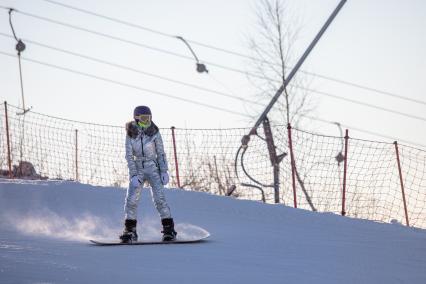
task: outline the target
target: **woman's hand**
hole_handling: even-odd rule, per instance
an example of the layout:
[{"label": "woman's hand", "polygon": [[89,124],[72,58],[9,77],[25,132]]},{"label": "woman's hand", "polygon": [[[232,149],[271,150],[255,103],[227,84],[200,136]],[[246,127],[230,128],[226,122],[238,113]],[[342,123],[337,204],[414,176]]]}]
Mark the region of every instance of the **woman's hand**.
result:
[{"label": "woman's hand", "polygon": [[135,188],[139,186],[140,186],[141,182],[138,177],[139,176],[133,176],[130,180],[130,185],[131,183],[132,187],[136,187]]}]

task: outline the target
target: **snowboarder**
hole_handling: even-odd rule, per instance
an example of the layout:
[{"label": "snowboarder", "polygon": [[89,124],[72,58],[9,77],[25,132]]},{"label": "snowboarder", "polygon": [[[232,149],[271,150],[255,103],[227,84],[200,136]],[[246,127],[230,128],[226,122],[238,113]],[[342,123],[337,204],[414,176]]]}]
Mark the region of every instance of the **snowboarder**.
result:
[{"label": "snowboarder", "polygon": [[163,241],[171,241],[175,240],[177,234],[174,228],[174,222],[164,194],[164,186],[169,182],[168,167],[162,139],[158,128],[152,121],[152,113],[148,106],[139,106],[134,109],[133,117],[134,121],[126,123],[126,142],[125,144],[126,152],[125,156],[127,161],[129,172],[129,185],[127,192],[125,203],[125,220],[124,229],[120,239],[124,242],[133,242],[137,241],[138,237],[136,229],[137,221],[137,208],[141,194],[142,186],[145,180],[150,183],[153,201],[160,216],[163,227]]}]

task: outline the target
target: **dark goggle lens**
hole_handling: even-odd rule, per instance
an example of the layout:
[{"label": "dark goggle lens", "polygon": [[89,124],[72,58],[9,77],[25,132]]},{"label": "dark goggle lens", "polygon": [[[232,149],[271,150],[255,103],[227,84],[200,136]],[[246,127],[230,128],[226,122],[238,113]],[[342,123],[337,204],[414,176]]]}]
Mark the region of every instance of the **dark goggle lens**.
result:
[{"label": "dark goggle lens", "polygon": [[139,116],[135,116],[135,120],[138,121],[145,122],[149,122],[151,119],[151,115],[137,115]]}]

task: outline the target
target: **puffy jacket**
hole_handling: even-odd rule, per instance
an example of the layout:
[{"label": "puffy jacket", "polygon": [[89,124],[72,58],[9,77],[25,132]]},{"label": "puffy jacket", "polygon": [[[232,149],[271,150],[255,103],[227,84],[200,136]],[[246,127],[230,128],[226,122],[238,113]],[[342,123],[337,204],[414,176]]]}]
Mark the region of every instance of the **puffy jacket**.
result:
[{"label": "puffy jacket", "polygon": [[152,122],[150,127],[145,130],[137,126],[135,122],[133,121],[126,124],[126,151],[125,155],[129,170],[129,176],[132,177],[138,175],[143,176],[144,164],[148,162],[155,162],[158,169],[162,172],[168,171],[168,166],[166,156],[164,150],[164,144],[161,135],[157,126]]}]

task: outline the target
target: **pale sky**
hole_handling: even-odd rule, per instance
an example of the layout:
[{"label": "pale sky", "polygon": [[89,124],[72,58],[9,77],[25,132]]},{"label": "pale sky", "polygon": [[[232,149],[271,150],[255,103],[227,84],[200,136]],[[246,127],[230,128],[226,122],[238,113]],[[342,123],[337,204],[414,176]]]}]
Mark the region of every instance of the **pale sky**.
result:
[{"label": "pale sky", "polygon": [[[0,0],[0,6],[14,8],[21,12],[13,13],[13,22],[18,37],[23,39],[27,46],[22,57],[117,81],[134,87],[126,87],[26,61],[22,62],[26,105],[36,112],[74,120],[112,125],[122,125],[132,118],[133,108],[138,105],[149,105],[153,112],[153,120],[161,127],[213,128],[250,127],[254,125],[245,115],[259,117],[264,107],[157,78],[164,77],[221,93],[256,101],[256,91],[245,74],[228,70],[234,68],[248,73],[248,59],[196,44],[190,43],[201,62],[206,64],[209,74],[195,72],[195,61],[174,55],[192,56],[183,42],[167,35],[179,35],[190,41],[250,55],[247,37],[256,37],[254,0],[156,1],[110,1],[54,0],[59,2],[145,27],[165,34],[154,33],[131,27],[56,5],[43,0]],[[419,0],[349,0],[300,69],[320,75],[307,75],[310,89],[344,98],[342,100],[316,93],[311,94],[318,106],[310,116],[399,139],[404,145],[411,141],[417,147],[426,144],[426,79],[426,2]],[[16,55],[12,57],[0,54],[0,99],[14,105],[21,105],[18,65],[14,39],[6,35],[12,35],[6,9],[0,9],[0,52]],[[302,25],[299,41],[295,43],[295,63],[339,2],[335,0],[287,0],[294,17],[301,19]],[[139,45],[118,41],[34,18],[23,13],[40,16],[130,41]],[[302,125],[307,129],[331,135],[340,135],[336,126],[317,121],[306,120]],[[46,45],[138,70],[138,73],[94,62],[40,46]],[[376,136],[350,128],[350,137],[390,142],[394,139]],[[401,115],[346,101],[352,100],[406,114]],[[389,93],[389,95],[335,82],[339,80]],[[168,96],[195,101],[228,111],[223,111],[182,101]],[[153,74],[158,77],[145,75],[140,72]],[[334,79],[327,81],[323,75]]]}]

